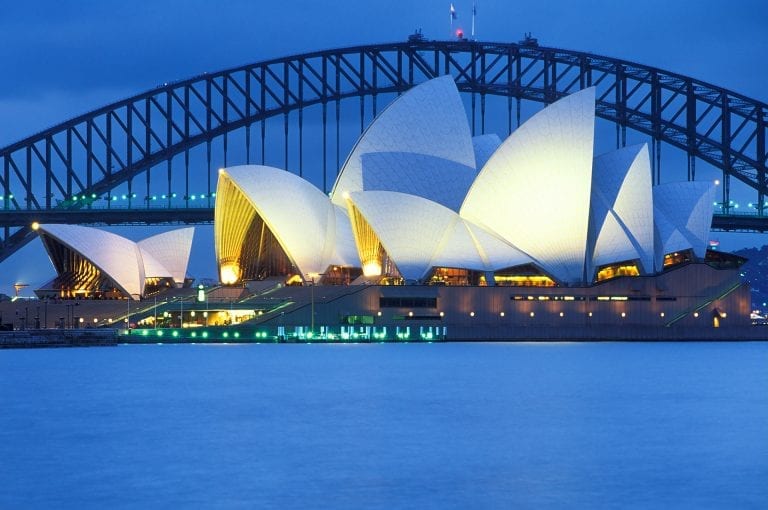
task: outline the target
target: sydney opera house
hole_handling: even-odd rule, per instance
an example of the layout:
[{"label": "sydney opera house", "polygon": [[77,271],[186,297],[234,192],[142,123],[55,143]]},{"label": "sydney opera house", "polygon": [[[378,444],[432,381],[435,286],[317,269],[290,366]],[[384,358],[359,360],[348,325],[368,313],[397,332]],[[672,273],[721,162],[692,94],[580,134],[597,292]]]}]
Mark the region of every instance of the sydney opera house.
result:
[{"label": "sydney opera house", "polygon": [[160,234],[135,242],[110,232],[85,226],[56,224],[46,225],[34,224],[57,274],[55,278],[35,291],[39,297],[120,299],[125,298],[136,300],[144,296],[163,289],[180,287],[190,283],[186,278],[194,231],[193,227],[174,230]]},{"label": "sydney opera house", "polygon": [[[472,136],[462,100],[450,75],[419,84],[393,101],[362,134],[340,170],[329,195],[301,177],[279,168],[252,165],[221,168],[216,195],[214,233],[220,284],[235,287],[269,280],[299,296],[302,286],[325,288],[309,306],[285,307],[278,316],[266,309],[259,321],[299,324],[367,324],[451,328],[462,338],[479,325],[500,329],[521,325],[584,327],[589,324],[670,326],[745,323],[749,318],[749,290],[739,279],[738,268],[744,259],[707,249],[715,186],[708,182],[673,182],[653,185],[647,145],[628,146],[605,154],[595,155],[595,91],[591,87],[564,97],[541,110],[504,140],[495,135]],[[183,282],[192,234],[189,228],[134,243],[123,239],[101,240],[78,231],[83,227],[45,225],[38,229],[60,276],[48,287],[62,289],[61,281],[84,274],[72,269],[81,264],[99,288],[130,295],[143,295],[148,285],[179,285]]]}]

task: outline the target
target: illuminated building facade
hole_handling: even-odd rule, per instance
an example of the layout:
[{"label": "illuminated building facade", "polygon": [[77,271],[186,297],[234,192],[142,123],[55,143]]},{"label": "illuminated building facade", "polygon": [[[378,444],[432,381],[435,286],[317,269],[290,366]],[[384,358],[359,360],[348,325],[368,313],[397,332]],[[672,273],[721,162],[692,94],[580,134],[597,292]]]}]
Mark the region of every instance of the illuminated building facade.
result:
[{"label": "illuminated building facade", "polygon": [[390,104],[360,137],[345,162],[329,197],[304,179],[280,169],[251,165],[221,169],[216,198],[215,240],[220,279],[224,285],[279,276],[294,282],[323,281],[342,269],[364,283],[550,287],[588,286],[612,278],[656,275],[678,263],[704,261],[715,189],[711,182],[681,182],[653,186],[647,145],[633,146],[594,156],[595,94],[593,87],[566,96],[538,112],[503,141],[494,135],[472,136],[454,79],[447,75],[416,86]]},{"label": "illuminated building facade", "polygon": [[94,228],[75,225],[57,224],[41,225],[35,223],[33,227],[37,232],[57,273],[55,278],[35,292],[40,297],[122,299],[139,299],[165,288],[184,286],[187,282],[186,275],[194,232],[194,227],[178,229],[163,233],[135,242],[110,232]]}]

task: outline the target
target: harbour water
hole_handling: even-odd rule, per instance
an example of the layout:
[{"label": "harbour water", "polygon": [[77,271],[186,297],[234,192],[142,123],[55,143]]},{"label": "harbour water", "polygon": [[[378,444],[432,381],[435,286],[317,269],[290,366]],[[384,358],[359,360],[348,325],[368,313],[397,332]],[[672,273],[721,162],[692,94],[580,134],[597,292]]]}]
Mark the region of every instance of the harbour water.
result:
[{"label": "harbour water", "polygon": [[768,344],[764,342],[739,343],[534,343],[304,345],[141,345],[95,348],[0,350],[0,508],[586,508],[768,508]]}]

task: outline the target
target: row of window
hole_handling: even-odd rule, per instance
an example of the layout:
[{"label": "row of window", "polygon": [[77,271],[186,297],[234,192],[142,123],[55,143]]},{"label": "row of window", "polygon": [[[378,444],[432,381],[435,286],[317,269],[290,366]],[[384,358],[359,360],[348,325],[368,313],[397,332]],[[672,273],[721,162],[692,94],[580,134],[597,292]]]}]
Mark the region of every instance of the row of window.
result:
[{"label": "row of window", "polygon": [[[527,295],[511,295],[510,299],[516,301],[606,301],[652,301],[652,296],[551,296],[541,295],[537,296]],[[379,308],[437,308],[437,297],[380,297],[379,302]],[[661,296],[656,296],[655,301],[676,301],[677,297]]]},{"label": "row of window", "polygon": [[[537,296],[527,295],[512,295],[509,299],[517,301],[592,301],[651,301],[652,296],[553,296],[541,295]],[[677,297],[660,297],[656,296],[656,301],[676,301]]]}]

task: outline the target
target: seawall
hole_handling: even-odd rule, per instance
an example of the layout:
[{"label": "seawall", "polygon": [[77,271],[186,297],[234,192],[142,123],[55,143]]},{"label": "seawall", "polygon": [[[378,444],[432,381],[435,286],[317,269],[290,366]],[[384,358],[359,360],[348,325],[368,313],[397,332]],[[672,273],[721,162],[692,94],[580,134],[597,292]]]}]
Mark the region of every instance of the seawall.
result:
[{"label": "seawall", "polygon": [[33,330],[0,331],[0,348],[29,348],[52,347],[80,347],[103,346],[116,346],[118,342],[118,332],[114,329],[94,329],[72,330],[46,329],[31,329]]}]

